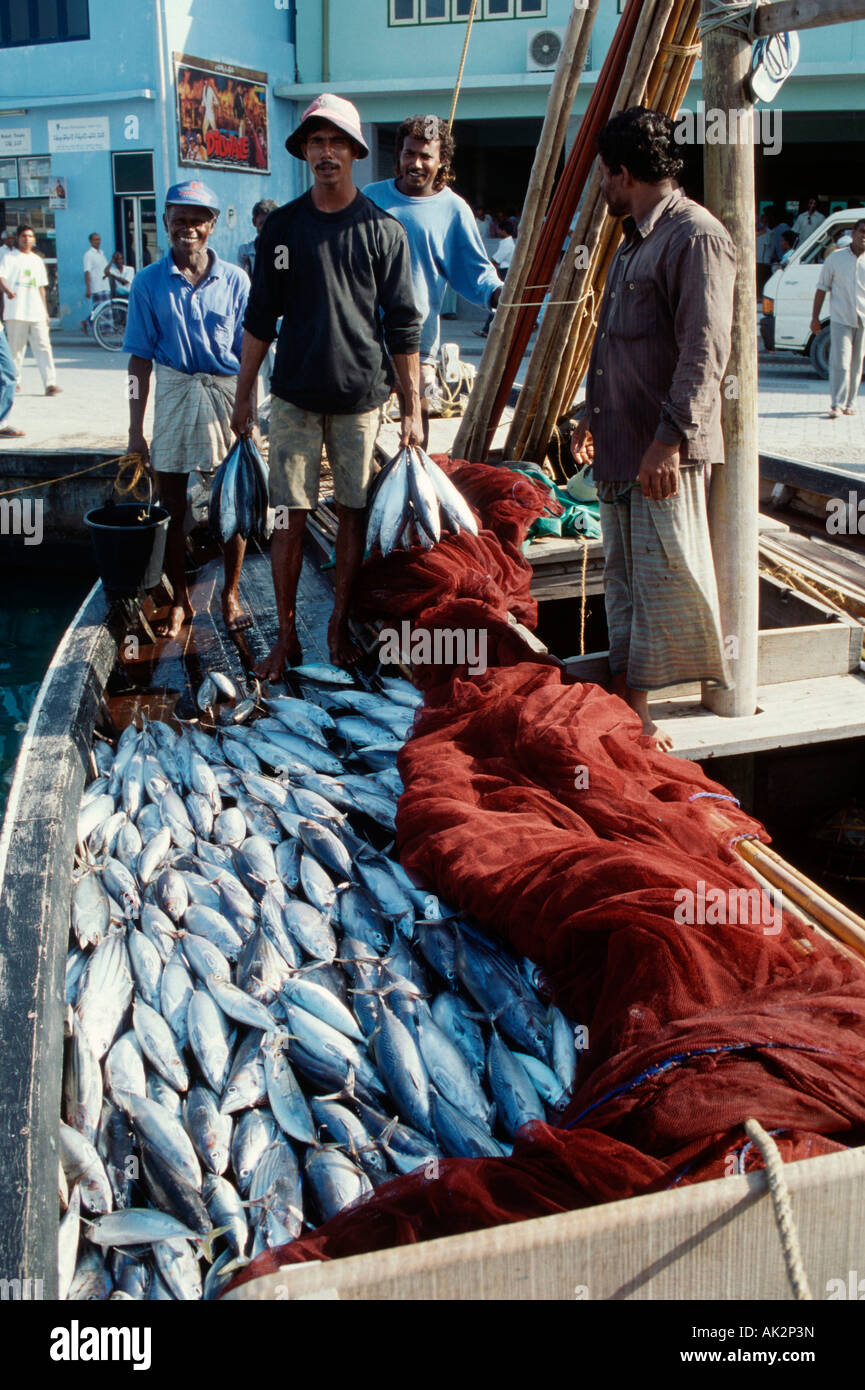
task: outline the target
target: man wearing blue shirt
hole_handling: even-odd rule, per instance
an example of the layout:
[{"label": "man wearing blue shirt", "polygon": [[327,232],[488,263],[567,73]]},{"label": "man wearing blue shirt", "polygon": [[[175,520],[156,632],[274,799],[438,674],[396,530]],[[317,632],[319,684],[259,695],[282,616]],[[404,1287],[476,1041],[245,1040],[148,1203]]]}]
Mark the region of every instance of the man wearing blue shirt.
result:
[{"label": "man wearing blue shirt", "polygon": [[453,182],[454,139],[446,122],[435,115],[409,117],[399,126],[396,139],[395,178],[368,185],[362,190],[371,201],[401,222],[409,240],[415,298],[423,317],[420,351],[424,449],[429,441],[429,403],[436,390],[436,369],[439,347],[439,320],[443,298],[448,283],[460,295],[490,310],[497,305],[501,290],[500,277],[486,254],[472,208],[447,186]]},{"label": "man wearing blue shirt", "polygon": [[[230,422],[239,367],[244,318],[250,285],[245,271],[219,259],[207,244],[220,211],[216,194],[204,183],[193,179],[169,188],[163,219],[172,247],[164,259],[142,269],[132,282],[124,347],[129,353],[129,453],[139,453],[156,476],[160,500],[170,513],[166,550],[166,571],[174,592],[173,605],[159,635],[176,638],[185,622],[193,617],[185,576],[184,525],[188,478],[192,471],[207,473],[215,469],[232,444]],[[237,588],[246,544],[236,536],[224,547],[225,577],[221,609],[231,632],[251,625],[240,605]],[[149,449],[142,430],[154,362],[156,366],[154,429]]]}]

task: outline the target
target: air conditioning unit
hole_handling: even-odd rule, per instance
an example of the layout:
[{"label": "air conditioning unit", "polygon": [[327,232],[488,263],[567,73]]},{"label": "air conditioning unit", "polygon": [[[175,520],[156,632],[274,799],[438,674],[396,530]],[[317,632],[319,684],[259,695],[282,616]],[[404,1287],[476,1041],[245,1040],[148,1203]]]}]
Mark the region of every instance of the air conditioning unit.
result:
[{"label": "air conditioning unit", "polygon": [[547,71],[555,69],[562,49],[565,32],[563,27],[531,30],[527,36],[527,71]]},{"label": "air conditioning unit", "polygon": [[[530,30],[527,36],[527,55],[526,68],[527,72],[538,71],[553,71],[557,65],[564,41],[565,28],[560,27]],[[591,46],[586,55],[585,70],[591,69]]]}]

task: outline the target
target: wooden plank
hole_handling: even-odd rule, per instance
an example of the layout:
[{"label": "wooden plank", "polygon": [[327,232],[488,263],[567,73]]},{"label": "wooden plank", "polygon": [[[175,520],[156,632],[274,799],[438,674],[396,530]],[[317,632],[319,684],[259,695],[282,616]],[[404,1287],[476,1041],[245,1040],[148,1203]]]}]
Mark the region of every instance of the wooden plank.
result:
[{"label": "wooden plank", "polygon": [[53,658],[31,714],[17,762],[0,841],[0,1052],[3,1058],[3,1085],[0,1105],[0,1267],[3,1277],[41,1278],[45,1299],[57,1298],[57,1129],[60,1115],[63,1042],[64,975],[69,931],[69,898],[78,808],[86,777],[93,724],[117,648],[105,622],[108,610],[100,585],[95,586],[79,610]]},{"label": "wooden plank", "polygon": [[842,623],[828,623],[762,631],[758,635],[758,669],[760,686],[800,681],[804,672],[811,678],[834,676],[858,669],[861,646],[861,635],[854,642],[855,656],[851,649],[850,630]]},{"label": "wooden plank", "polygon": [[[765,630],[758,633],[758,677],[760,687],[801,681],[803,671],[811,678],[824,678],[859,670],[861,639],[854,635],[851,643],[851,632],[842,622],[818,625]],[[565,658],[564,664],[568,675],[578,680],[606,685],[609,679],[608,651],[603,651]],[[653,702],[685,698],[695,702],[699,700],[700,683],[687,683],[653,692]]]},{"label": "wooden plank", "polygon": [[[525,1300],[790,1300],[791,1293],[764,1172],[754,1172],[502,1226],[338,1260],[286,1267],[227,1294],[226,1301],[338,1299],[348,1301]],[[804,1262],[815,1298],[821,1297],[831,1278],[847,1279],[847,1270],[860,1268],[865,1236],[865,1205],[860,1198],[865,1172],[865,1148],[856,1148],[783,1165]]]},{"label": "wooden plank", "polygon": [[758,710],[754,715],[739,717],[717,717],[694,700],[680,699],[653,703],[653,716],[660,727],[673,738],[674,755],[699,760],[853,738],[865,737],[865,679],[859,674],[849,674],[781,683],[760,688]]},{"label": "wooden plank", "polygon": [[847,497],[850,491],[855,493],[858,501],[865,500],[865,480],[859,475],[845,471],[842,465],[816,466],[781,455],[760,453],[760,475],[763,480],[783,483],[825,497]]},{"label": "wooden plank", "polygon": [[793,30],[806,29],[856,21],[865,18],[865,0],[774,0],[757,8],[754,24],[756,34],[761,37]]}]

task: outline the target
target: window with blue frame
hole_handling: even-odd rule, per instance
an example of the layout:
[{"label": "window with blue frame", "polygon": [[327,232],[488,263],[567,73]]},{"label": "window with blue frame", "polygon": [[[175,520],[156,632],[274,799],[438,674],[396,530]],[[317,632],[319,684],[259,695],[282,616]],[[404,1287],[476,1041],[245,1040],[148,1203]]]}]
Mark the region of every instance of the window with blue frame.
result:
[{"label": "window with blue frame", "polygon": [[[388,0],[390,26],[403,26],[424,24],[465,23],[471,12],[472,0]],[[475,13],[475,20],[496,20],[525,18],[544,19],[547,14],[547,0],[478,0]]]},{"label": "window with blue frame", "polygon": [[88,0],[0,0],[0,48],[90,39]]}]

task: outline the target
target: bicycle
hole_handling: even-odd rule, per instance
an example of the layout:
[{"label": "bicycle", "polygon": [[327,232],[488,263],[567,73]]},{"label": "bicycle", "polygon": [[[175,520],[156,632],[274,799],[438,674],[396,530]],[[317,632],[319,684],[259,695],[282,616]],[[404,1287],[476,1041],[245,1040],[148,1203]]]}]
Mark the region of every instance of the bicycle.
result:
[{"label": "bicycle", "polygon": [[96,305],[89,315],[87,322],[92,329],[95,339],[100,346],[109,351],[122,351],[128,313],[128,298],[115,296]]}]

